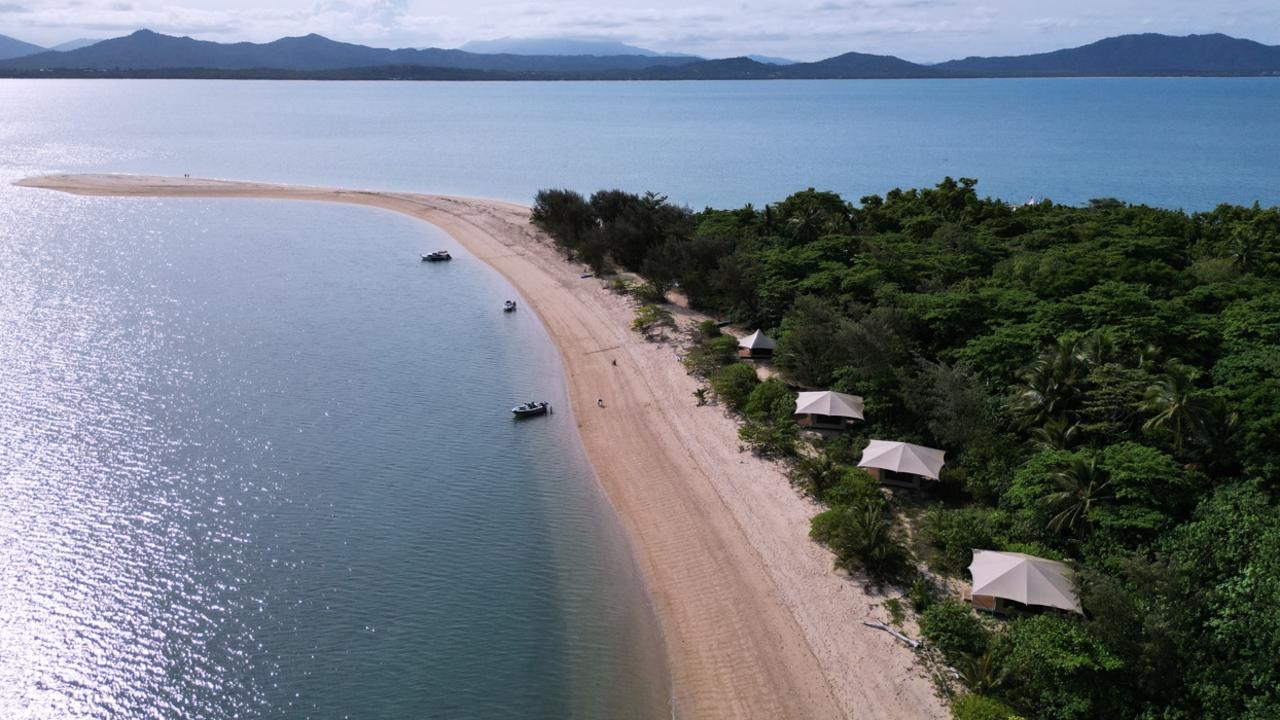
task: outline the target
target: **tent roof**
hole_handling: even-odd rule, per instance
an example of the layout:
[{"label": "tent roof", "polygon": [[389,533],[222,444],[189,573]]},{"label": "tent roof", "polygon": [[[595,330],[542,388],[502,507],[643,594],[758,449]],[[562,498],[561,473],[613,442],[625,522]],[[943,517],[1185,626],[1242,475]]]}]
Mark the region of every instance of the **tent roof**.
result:
[{"label": "tent roof", "polygon": [[863,401],[861,397],[828,391],[818,392],[800,392],[797,397],[795,414],[800,415],[812,414],[817,415],[834,416],[857,419],[863,419]]},{"label": "tent roof", "polygon": [[750,334],[738,340],[738,347],[749,349],[766,349],[771,350],[776,348],[776,342],[764,334],[759,329]]},{"label": "tent roof", "polygon": [[902,442],[871,440],[863,453],[857,466],[877,468],[927,477],[938,480],[940,471],[944,463],[944,451]]},{"label": "tent roof", "polygon": [[972,594],[998,597],[1013,600],[1027,605],[1048,606],[1083,613],[1081,605],[1073,587],[1071,570],[1063,563],[1020,553],[975,550],[969,570],[973,578]]}]

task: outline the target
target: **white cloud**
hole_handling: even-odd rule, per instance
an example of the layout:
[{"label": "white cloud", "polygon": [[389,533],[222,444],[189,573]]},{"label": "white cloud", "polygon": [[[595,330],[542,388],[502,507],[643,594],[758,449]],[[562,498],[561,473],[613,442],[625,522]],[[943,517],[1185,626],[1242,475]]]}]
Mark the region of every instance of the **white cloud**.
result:
[{"label": "white cloud", "polygon": [[1234,31],[1271,44],[1280,41],[1280,6],[1270,0],[1234,0],[1230,9],[1188,0],[1076,0],[1065,14],[1063,4],[1020,0],[986,0],[978,6],[954,0],[800,0],[624,0],[606,5],[585,0],[467,0],[278,0],[266,6],[255,0],[112,0],[0,0],[0,32],[36,42],[54,43],[80,36],[103,37],[124,34],[141,27],[213,40],[265,40],[314,32],[342,40],[388,46],[455,46],[472,39],[549,36],[611,38],[664,50],[719,56],[758,53],[814,59],[852,50],[900,55],[909,59],[931,61],[973,54],[1004,54],[1046,50],[1089,42],[1107,35],[1133,31],[1194,32]]}]

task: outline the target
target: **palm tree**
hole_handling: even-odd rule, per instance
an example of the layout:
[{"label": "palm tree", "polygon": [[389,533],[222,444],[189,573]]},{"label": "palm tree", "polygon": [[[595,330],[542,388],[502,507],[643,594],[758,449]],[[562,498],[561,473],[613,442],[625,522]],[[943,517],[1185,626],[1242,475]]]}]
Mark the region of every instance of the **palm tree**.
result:
[{"label": "palm tree", "polygon": [[1175,455],[1182,457],[1184,442],[1188,435],[1204,436],[1207,421],[1218,410],[1222,400],[1198,392],[1191,371],[1181,364],[1171,364],[1163,377],[1149,386],[1138,409],[1153,414],[1142,426],[1145,432],[1168,431],[1173,437]]},{"label": "palm tree", "polygon": [[1078,398],[1088,372],[1089,358],[1082,350],[1080,341],[1069,342],[1060,338],[1056,343],[1047,347],[1034,361],[1024,368],[1021,374],[1022,383],[1016,387],[1016,392],[1010,404],[1012,410],[1023,417],[1024,426],[1042,425],[1053,418],[1064,418]]},{"label": "palm tree", "polygon": [[1208,404],[1205,415],[1202,419],[1199,436],[1205,451],[1206,466],[1219,470],[1222,474],[1230,474],[1236,454],[1230,449],[1239,425],[1239,415],[1231,409],[1226,399],[1216,396],[1211,396],[1205,399]]},{"label": "palm tree", "polygon": [[1102,332],[1094,331],[1080,338],[1075,344],[1075,354],[1078,360],[1090,367],[1104,364],[1112,360],[1116,351],[1114,343],[1109,336]]},{"label": "palm tree", "polygon": [[1248,273],[1254,270],[1264,249],[1263,239],[1252,223],[1237,223],[1233,229],[1230,240],[1230,246],[1231,258],[1235,267],[1242,272]]},{"label": "palm tree", "polygon": [[860,564],[872,578],[883,579],[899,567],[904,559],[904,551],[894,537],[892,522],[886,513],[882,503],[870,502],[846,509],[848,521],[847,530],[839,541],[840,547],[838,553],[841,559],[841,565],[850,570],[856,569],[856,564]]},{"label": "palm tree", "polygon": [[1043,500],[1044,504],[1057,513],[1048,521],[1047,528],[1055,532],[1061,532],[1066,529],[1081,535],[1087,532],[1089,516],[1098,505],[1114,498],[1103,493],[1111,483],[1098,463],[1098,456],[1094,454],[1087,458],[1077,456],[1066,469],[1053,475],[1052,479],[1058,490],[1045,496]]},{"label": "palm tree", "polygon": [[798,464],[796,478],[814,497],[821,499],[827,491],[838,483],[843,473],[843,468],[826,453],[821,453],[815,456],[803,458]]},{"label": "palm tree", "polygon": [[1079,424],[1071,423],[1061,418],[1056,418],[1048,421],[1041,427],[1033,428],[1030,433],[1035,447],[1042,450],[1070,450],[1076,441],[1079,430]]},{"label": "palm tree", "polygon": [[999,663],[991,649],[989,649],[980,655],[962,655],[958,660],[956,670],[961,680],[970,691],[978,695],[988,695],[1001,686],[1007,677],[1009,669]]},{"label": "palm tree", "polygon": [[789,219],[787,224],[791,228],[794,241],[798,244],[805,244],[815,241],[820,235],[827,219],[826,215],[818,206],[810,205],[801,209]]}]

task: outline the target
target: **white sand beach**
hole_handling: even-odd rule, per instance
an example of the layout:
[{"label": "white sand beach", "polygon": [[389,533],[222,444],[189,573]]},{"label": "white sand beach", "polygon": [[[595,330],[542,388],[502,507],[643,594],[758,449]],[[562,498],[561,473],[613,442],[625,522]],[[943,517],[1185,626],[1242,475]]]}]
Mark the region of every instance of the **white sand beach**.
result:
[{"label": "white sand beach", "polygon": [[404,213],[442,228],[469,252],[504,275],[538,315],[561,353],[582,441],[595,472],[626,531],[649,588],[669,654],[677,717],[704,719],[944,718],[948,712],[910,650],[887,634],[861,625],[864,618],[888,619],[878,598],[832,568],[832,553],[808,539],[809,520],[817,506],[797,493],[774,465],[739,451],[735,422],[715,406],[697,407],[692,394],[698,385],[675,359],[672,346],[647,342],[629,328],[633,311],[629,300],[604,290],[599,279],[587,279],[529,224],[529,209],[512,203],[447,196],[289,186],[196,179],[108,175],[58,175],[22,180],[19,185],[85,195],[194,198],[263,198],[353,203]]}]

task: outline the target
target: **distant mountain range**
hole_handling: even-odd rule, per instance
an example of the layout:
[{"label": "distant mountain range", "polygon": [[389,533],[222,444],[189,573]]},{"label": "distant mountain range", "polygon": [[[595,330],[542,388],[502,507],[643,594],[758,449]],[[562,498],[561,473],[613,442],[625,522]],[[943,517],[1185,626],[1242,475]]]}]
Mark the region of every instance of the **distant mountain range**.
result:
[{"label": "distant mountain range", "polygon": [[747,58],[760,63],[779,65],[788,65],[795,64],[798,62],[791,59],[773,56],[768,56],[751,54],[746,56]]},{"label": "distant mountain range", "polygon": [[698,57],[679,53],[663,53],[614,41],[567,38],[503,38],[494,40],[468,42],[458,48],[463,51],[480,54],[497,54],[551,56],[617,56],[626,55],[650,57],[680,57],[689,60],[702,60]]},{"label": "distant mountain range", "polygon": [[481,54],[442,49],[386,49],[339,42],[314,34],[301,37],[289,37],[262,44],[244,42],[225,44],[165,35],[146,30],[140,30],[128,36],[98,42],[89,46],[66,52],[44,52],[0,62],[0,71],[39,70],[154,71],[166,69],[323,71],[384,66],[412,66],[509,73],[565,74],[640,69],[663,65],[688,63],[692,59],[620,55],[616,56],[535,56],[504,54]]},{"label": "distant mountain range", "polygon": [[942,63],[933,67],[944,72],[955,72],[993,76],[1132,75],[1263,75],[1280,73],[1280,46],[1272,46],[1219,34],[1178,37],[1155,34],[1115,36],[1080,47],[1024,56],[998,57],[974,57]]},{"label": "distant mountain range", "polygon": [[45,48],[4,35],[0,35],[0,60],[25,56],[44,51]]},{"label": "distant mountain range", "polygon": [[101,39],[78,38],[55,45],[48,48],[50,50],[62,52],[74,50],[89,46],[98,43]]},{"label": "distant mountain range", "polygon": [[124,37],[100,41],[68,51],[45,51],[0,35],[0,59],[7,45],[23,55],[0,60],[0,77],[238,77],[344,79],[554,80],[559,79],[664,80],[737,79],[870,79],[1087,76],[1248,75],[1280,75],[1280,48],[1218,34],[1177,37],[1154,34],[1117,36],[1079,47],[1038,54],[1008,57],[973,57],[931,65],[914,63],[893,56],[849,53],[815,62],[790,63],[778,58],[736,58],[705,60],[697,57],[660,55],[631,46],[593,41],[492,41],[470,44],[471,51],[438,49],[384,49],[334,41],[318,35],[285,38],[267,43],[217,43],[141,30]]}]

